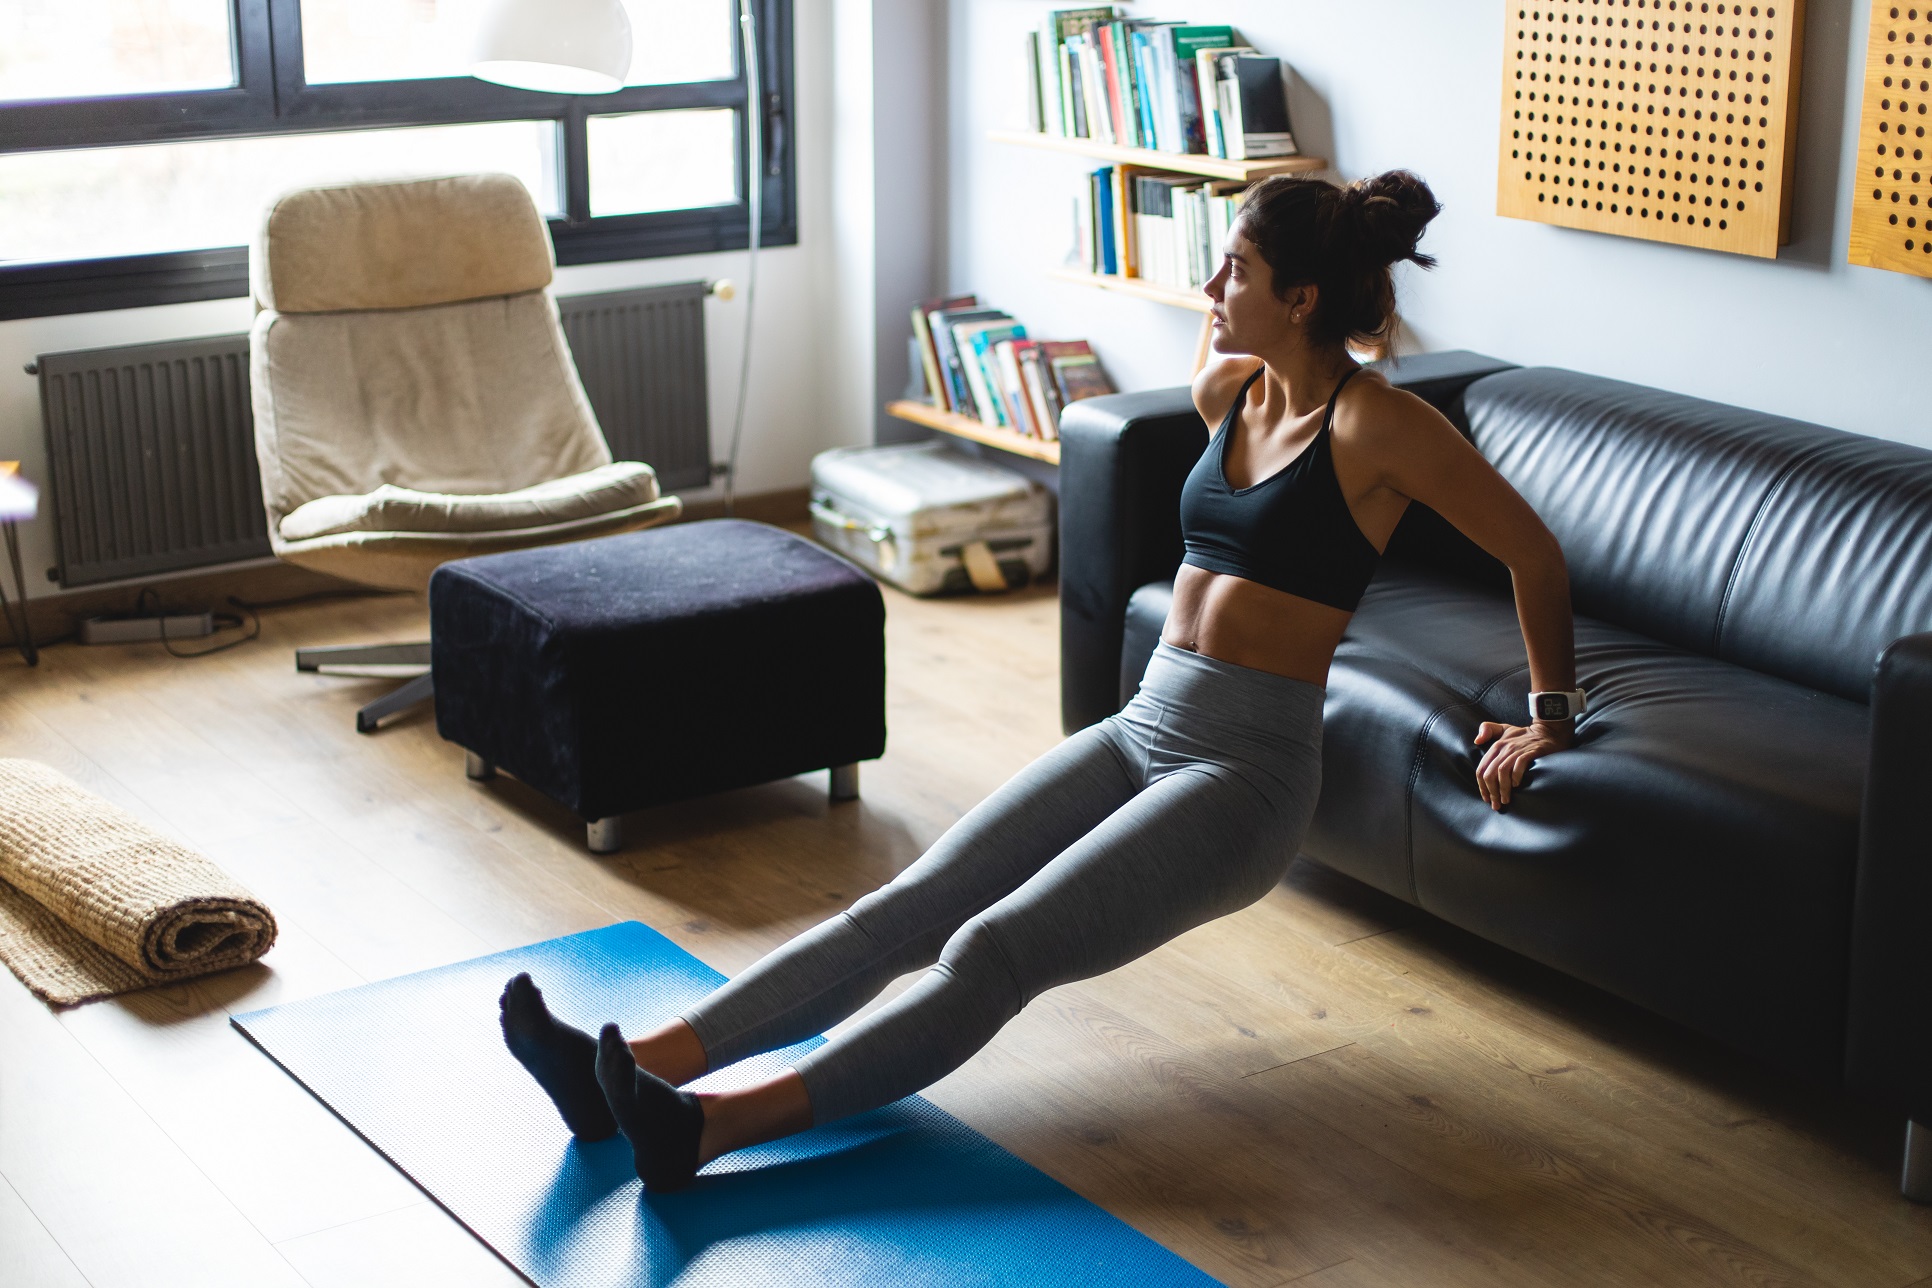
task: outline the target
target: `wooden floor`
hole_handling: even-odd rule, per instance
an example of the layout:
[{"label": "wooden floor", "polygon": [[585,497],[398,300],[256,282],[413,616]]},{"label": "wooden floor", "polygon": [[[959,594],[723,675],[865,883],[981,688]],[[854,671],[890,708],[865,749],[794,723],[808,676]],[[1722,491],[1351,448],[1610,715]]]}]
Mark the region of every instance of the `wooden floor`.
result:
[{"label": "wooden floor", "polygon": [[[8,1285],[491,1285],[519,1280],[227,1026],[225,1015],[636,917],[728,973],[888,878],[973,802],[1057,739],[1056,606],[1047,590],[1002,599],[927,602],[889,596],[890,752],[865,770],[862,802],[828,807],[822,774],[631,817],[623,855],[593,859],[573,818],[511,781],[474,785],[422,714],[370,738],[352,733],[351,711],[379,686],[293,672],[294,645],[420,637],[423,613],[407,598],[338,601],[270,611],[260,641],[205,660],[174,660],[155,646],[50,649],[38,671],[0,658],[0,755],[39,758],[205,850],[274,906],[282,942],[258,968],[54,1015],[0,975],[0,1281]],[[1231,1285],[1818,1285],[1885,1288],[1932,1282],[1932,1213],[1896,1196],[1897,1121],[1756,1073],[1743,1060],[1302,861],[1267,900],[1107,977],[1047,994],[931,1097],[994,1139]]]}]

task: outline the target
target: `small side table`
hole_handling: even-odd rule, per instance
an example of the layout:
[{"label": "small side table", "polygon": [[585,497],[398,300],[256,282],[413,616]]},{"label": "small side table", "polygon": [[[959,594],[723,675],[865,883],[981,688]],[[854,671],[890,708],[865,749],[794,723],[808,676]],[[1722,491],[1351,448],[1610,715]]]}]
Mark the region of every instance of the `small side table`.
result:
[{"label": "small side table", "polygon": [[32,639],[27,607],[26,581],[23,575],[17,532],[17,520],[33,518],[37,512],[38,491],[20,475],[18,461],[0,461],[0,533],[3,537],[19,601],[18,618],[5,592],[4,585],[0,583],[0,610],[22,656],[29,666],[38,666],[38,651]]}]

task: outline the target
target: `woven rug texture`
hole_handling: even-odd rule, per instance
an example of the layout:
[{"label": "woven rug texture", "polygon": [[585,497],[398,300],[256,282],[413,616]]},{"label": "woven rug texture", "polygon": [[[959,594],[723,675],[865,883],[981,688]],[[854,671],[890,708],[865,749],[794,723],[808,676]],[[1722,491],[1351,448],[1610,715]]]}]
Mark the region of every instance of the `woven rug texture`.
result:
[{"label": "woven rug texture", "polygon": [[48,766],[30,760],[0,759],[0,958],[43,1002],[65,1007],[245,965],[269,951],[278,929],[270,910],[207,858],[160,834],[123,809],[87,791]]}]

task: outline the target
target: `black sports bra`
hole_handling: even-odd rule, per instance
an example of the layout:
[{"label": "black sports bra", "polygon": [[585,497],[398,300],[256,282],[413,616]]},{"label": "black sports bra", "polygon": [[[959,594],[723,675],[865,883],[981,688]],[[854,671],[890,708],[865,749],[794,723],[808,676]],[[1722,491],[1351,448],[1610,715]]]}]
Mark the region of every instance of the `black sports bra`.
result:
[{"label": "black sports bra", "polygon": [[1199,457],[1182,490],[1180,509],[1186,564],[1236,576],[1348,612],[1354,612],[1381,556],[1355,522],[1334,472],[1330,432],[1339,393],[1356,371],[1344,376],[1329,400],[1323,421],[1313,441],[1287,466],[1248,488],[1232,489],[1224,472],[1227,449],[1249,389],[1265,368],[1257,370],[1241,388],[1212,445]]}]

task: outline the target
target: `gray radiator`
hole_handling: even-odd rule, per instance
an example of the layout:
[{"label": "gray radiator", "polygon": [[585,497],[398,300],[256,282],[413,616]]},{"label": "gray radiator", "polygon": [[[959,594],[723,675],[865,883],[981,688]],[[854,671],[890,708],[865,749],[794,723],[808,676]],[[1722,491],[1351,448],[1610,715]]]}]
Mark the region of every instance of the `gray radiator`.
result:
[{"label": "gray radiator", "polygon": [[[50,507],[55,524],[58,580],[68,588],[166,573],[268,555],[269,551],[254,445],[248,377],[248,337],[240,334],[45,355],[37,360],[49,466]],[[704,485],[711,479],[701,282],[559,298],[560,312],[586,391],[617,459],[650,462],[666,491]]]},{"label": "gray radiator", "polygon": [[707,485],[711,477],[703,302],[707,292],[702,281],[558,298],[561,320],[588,395],[616,459],[651,463],[666,491]]},{"label": "gray radiator", "polygon": [[269,553],[253,440],[246,334],[46,355],[38,363],[60,583],[72,587],[258,557]]}]

